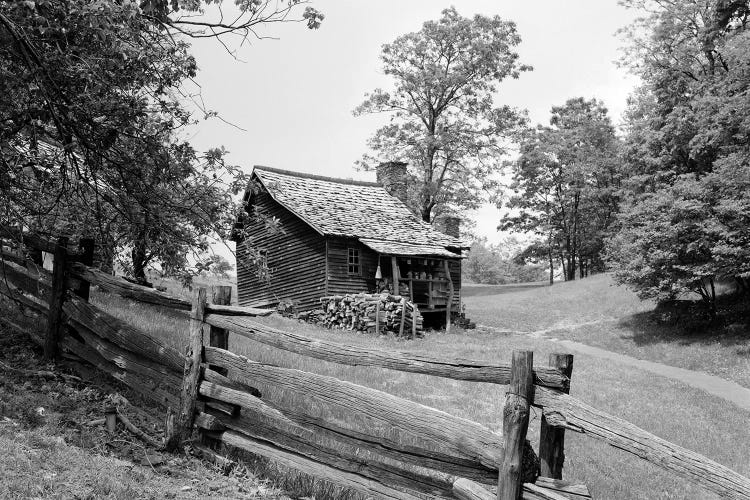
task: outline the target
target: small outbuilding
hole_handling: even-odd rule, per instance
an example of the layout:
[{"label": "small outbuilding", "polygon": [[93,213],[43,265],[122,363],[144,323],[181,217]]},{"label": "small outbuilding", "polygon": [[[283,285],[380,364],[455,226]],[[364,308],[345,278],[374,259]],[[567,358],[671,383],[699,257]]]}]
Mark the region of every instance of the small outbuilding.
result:
[{"label": "small outbuilding", "polygon": [[454,231],[453,235],[439,231],[413,214],[404,203],[406,196],[406,164],[391,161],[378,167],[378,183],[340,179],[256,166],[252,174],[252,182],[244,197],[247,216],[237,221],[233,238],[236,243],[238,301],[240,305],[268,306],[290,301],[300,312],[320,307],[320,297],[363,292],[370,293],[385,291],[408,297],[418,306],[427,324],[441,326],[450,314],[461,311],[461,252],[467,248],[458,237],[458,220],[451,220],[445,225]]}]

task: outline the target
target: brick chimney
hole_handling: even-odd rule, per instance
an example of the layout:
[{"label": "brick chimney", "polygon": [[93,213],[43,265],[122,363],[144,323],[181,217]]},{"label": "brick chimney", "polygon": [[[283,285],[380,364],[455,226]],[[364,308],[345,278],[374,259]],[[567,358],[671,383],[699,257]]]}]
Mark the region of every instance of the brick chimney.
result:
[{"label": "brick chimney", "polygon": [[376,169],[376,181],[383,186],[388,193],[407,204],[407,182],[406,178],[407,170],[407,163],[395,161],[381,163]]},{"label": "brick chimney", "polygon": [[456,238],[460,238],[460,226],[461,220],[459,217],[451,216],[446,216],[443,220],[444,229],[444,233],[445,233]]}]

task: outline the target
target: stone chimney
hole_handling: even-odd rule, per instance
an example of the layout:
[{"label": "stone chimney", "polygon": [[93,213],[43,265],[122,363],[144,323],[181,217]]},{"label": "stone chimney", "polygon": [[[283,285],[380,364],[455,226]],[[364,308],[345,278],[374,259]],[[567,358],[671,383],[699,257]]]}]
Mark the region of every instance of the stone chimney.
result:
[{"label": "stone chimney", "polygon": [[376,181],[383,186],[388,193],[407,204],[407,182],[406,178],[407,170],[407,163],[395,161],[381,163],[376,169]]},{"label": "stone chimney", "polygon": [[446,216],[443,221],[445,233],[456,238],[460,238],[460,226],[461,220],[459,217],[451,216]]}]

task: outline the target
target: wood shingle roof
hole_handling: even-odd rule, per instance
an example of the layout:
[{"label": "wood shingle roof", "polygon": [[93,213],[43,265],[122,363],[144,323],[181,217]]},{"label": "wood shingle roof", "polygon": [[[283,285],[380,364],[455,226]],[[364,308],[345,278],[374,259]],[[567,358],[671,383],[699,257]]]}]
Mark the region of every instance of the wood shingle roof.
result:
[{"label": "wood shingle roof", "polygon": [[301,219],[322,235],[356,238],[377,252],[404,255],[437,255],[445,257],[460,257],[460,249],[467,247],[459,239],[440,232],[414,215],[403,202],[389,194],[380,184],[332,178],[256,166],[253,175],[276,201]]}]

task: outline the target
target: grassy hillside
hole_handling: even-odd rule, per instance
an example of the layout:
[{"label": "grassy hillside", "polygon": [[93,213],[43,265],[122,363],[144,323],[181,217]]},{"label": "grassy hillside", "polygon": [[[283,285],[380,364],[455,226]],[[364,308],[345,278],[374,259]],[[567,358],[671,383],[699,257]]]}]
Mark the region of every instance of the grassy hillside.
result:
[{"label": "grassy hillside", "polygon": [[713,374],[750,388],[750,332],[747,326],[747,306],[726,296],[719,300],[722,316],[719,322],[713,323],[696,319],[685,313],[654,312],[654,302],[639,300],[636,295],[623,287],[615,285],[609,275],[598,275],[583,280],[556,284],[552,287],[536,288],[492,295],[466,297],[467,314],[479,324],[506,330],[527,332],[552,338],[569,339],[638,358]]},{"label": "grassy hillside", "polygon": [[578,281],[556,283],[552,286],[546,286],[515,290],[511,293],[506,293],[466,297],[467,314],[478,323],[510,330],[531,331],[562,327],[597,321],[615,320],[632,314],[649,310],[655,307],[653,303],[640,301],[634,294],[621,287],[615,285],[609,275],[601,274]]},{"label": "grassy hillside", "polygon": [[[620,364],[580,355],[575,360],[572,395],[603,410],[626,419],[659,436],[706,455],[746,475],[750,475],[746,452],[750,447],[750,436],[745,430],[750,413],[732,407],[723,401],[675,381],[663,378]],[[529,332],[575,330],[577,324],[599,322],[606,326],[649,310],[654,305],[642,303],[626,290],[613,286],[608,276],[596,276],[587,280],[496,295],[467,297],[468,313],[476,321],[506,330],[520,330]],[[275,350],[236,335],[230,335],[230,349],[261,361],[333,376],[392,393],[481,423],[496,431],[500,430],[504,387],[448,380],[378,369],[342,366]],[[589,438],[569,433],[565,477],[586,482],[596,498],[639,499],[709,499],[713,497],[697,487],[623,452],[599,443]],[[509,361],[512,349],[532,349],[537,363],[545,363],[549,353],[558,350],[559,346],[544,338],[521,334],[492,332],[486,329],[466,332],[457,330],[450,334],[432,332],[423,339],[407,341],[327,330],[279,317],[271,317],[260,320],[277,328],[301,332],[317,338],[343,341],[362,346],[392,348],[426,354],[437,354],[488,360]],[[185,316],[148,308],[130,306],[127,301],[108,295],[98,295],[95,300],[113,313],[182,347],[187,329]],[[307,395],[280,394],[271,387],[260,387],[266,398],[303,398]],[[531,441],[538,442],[539,414],[532,414]]]}]

